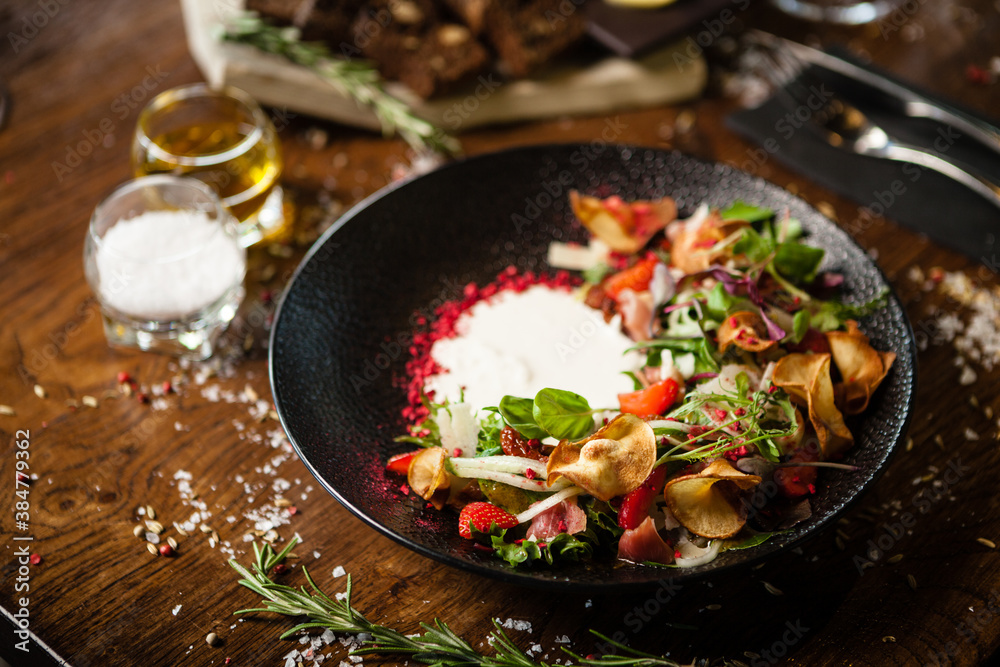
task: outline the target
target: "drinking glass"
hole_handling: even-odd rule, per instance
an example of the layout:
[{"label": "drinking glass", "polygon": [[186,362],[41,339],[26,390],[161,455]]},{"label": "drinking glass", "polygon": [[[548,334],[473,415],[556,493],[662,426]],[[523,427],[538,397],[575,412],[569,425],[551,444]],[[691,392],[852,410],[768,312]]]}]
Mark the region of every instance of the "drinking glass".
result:
[{"label": "drinking glass", "polygon": [[888,15],[900,4],[900,0],[771,0],[774,5],[786,13],[799,18],[812,21],[846,25],[858,25],[878,20]]},{"label": "drinking glass", "polygon": [[139,115],[132,148],[132,164],[135,177],[161,173],[183,174],[199,179],[212,187],[220,196],[224,205],[238,219],[241,242],[246,246],[281,235],[285,223],[282,208],[282,191],[278,183],[282,168],[280,147],[274,127],[259,105],[247,93],[232,87],[214,89],[202,83],[170,89],[156,96]]},{"label": "drinking glass", "polygon": [[123,184],[96,207],[90,222],[84,250],[85,275],[100,305],[105,334],[110,345],[163,352],[191,359],[209,358],[219,336],[233,318],[245,294],[243,283],[246,266],[246,249],[241,245],[236,222],[211,188],[196,179],[169,175],[158,175],[136,179]]}]

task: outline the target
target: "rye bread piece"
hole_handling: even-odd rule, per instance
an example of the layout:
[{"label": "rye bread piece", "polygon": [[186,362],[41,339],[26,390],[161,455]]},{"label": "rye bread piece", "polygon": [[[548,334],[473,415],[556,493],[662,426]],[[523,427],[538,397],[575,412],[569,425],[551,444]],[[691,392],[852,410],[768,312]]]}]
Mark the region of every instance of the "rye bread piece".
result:
[{"label": "rye bread piece", "polygon": [[251,11],[258,13],[262,18],[267,19],[276,24],[283,25],[292,25],[298,7],[303,4],[304,0],[246,0],[245,9]]},{"label": "rye bread piece", "polygon": [[293,18],[293,24],[300,29],[303,39],[327,42],[335,52],[352,39],[352,23],[362,5],[362,0],[301,0]]},{"label": "rye bread piece", "polygon": [[438,6],[430,0],[375,0],[367,3],[352,26],[354,43],[365,57],[374,61],[385,78],[400,81],[424,98],[447,91],[456,84],[482,70],[490,60],[487,50],[465,26],[445,21]]},{"label": "rye bread piece", "polygon": [[[586,23],[583,14],[576,6],[563,0],[490,0],[485,12],[485,33],[487,42],[495,49],[501,58],[509,75],[518,78],[526,76],[538,67],[579,40],[586,31]],[[563,11],[568,4],[574,11]]]}]

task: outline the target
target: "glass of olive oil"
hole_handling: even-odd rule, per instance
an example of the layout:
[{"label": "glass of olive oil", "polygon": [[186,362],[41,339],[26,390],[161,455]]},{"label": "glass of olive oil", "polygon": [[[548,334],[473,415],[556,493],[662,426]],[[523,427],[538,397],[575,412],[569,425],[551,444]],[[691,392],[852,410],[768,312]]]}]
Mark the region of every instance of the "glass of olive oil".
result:
[{"label": "glass of olive oil", "polygon": [[139,116],[132,148],[132,166],[136,177],[164,173],[194,177],[212,187],[219,195],[223,204],[239,222],[240,242],[245,246],[280,237],[286,225],[282,209],[282,192],[278,183],[282,168],[280,147],[274,127],[259,105],[247,93],[232,87],[214,89],[205,84],[193,84],[168,90],[155,97]]}]

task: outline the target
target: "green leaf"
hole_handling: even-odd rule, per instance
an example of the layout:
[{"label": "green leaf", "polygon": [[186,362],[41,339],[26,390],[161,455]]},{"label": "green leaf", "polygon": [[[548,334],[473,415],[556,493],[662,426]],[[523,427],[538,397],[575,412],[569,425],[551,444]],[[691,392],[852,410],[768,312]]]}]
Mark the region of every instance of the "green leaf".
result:
[{"label": "green leaf", "polygon": [[761,532],[753,535],[743,540],[731,540],[724,543],[724,550],[741,550],[756,547],[765,542],[777,533],[771,532]]},{"label": "green leaf", "polygon": [[795,242],[787,242],[778,245],[773,262],[775,269],[785,277],[799,284],[809,284],[814,280],[825,253],[823,249],[816,248]]},{"label": "green leaf", "polygon": [[582,271],[583,279],[588,283],[595,284],[600,283],[605,276],[612,272],[612,270],[610,266],[602,262]]},{"label": "green leaf", "polygon": [[731,206],[719,212],[722,220],[741,220],[749,222],[755,222],[771,219],[774,215],[773,210],[737,200]]},{"label": "green leaf", "polygon": [[730,310],[739,300],[728,292],[722,282],[718,282],[707,295],[704,310],[714,320],[721,321],[726,317]]},{"label": "green leaf", "polygon": [[623,371],[622,374],[628,376],[633,382],[635,392],[644,389],[642,382],[638,378],[634,372],[630,371]]},{"label": "green leaf", "polygon": [[809,312],[804,309],[796,312],[793,318],[793,324],[791,336],[789,338],[791,343],[800,343],[808,331],[810,327],[811,318]]},{"label": "green leaf", "polygon": [[842,328],[847,320],[852,319],[856,320],[868,315],[875,311],[885,307],[887,303],[888,288],[886,288],[871,300],[862,304],[846,304],[835,301],[813,302],[817,305],[811,310],[811,326],[823,332],[836,330]]},{"label": "green leaf", "polygon": [[745,227],[742,231],[740,239],[733,247],[734,254],[743,254],[749,259],[751,263],[756,263],[765,261],[774,249],[774,242],[763,237],[755,230],[751,227]]},{"label": "green leaf", "polygon": [[540,439],[545,437],[549,434],[538,425],[533,414],[534,404],[532,400],[527,398],[522,398],[506,395],[500,400],[499,411],[507,425],[511,426],[527,439]]},{"label": "green leaf", "polygon": [[573,392],[546,387],[537,393],[534,399],[533,414],[534,422],[555,438],[575,440],[589,435],[594,429],[593,411],[585,398]]},{"label": "green leaf", "polygon": [[695,373],[710,372],[718,372],[719,364],[713,354],[712,346],[706,337],[697,337],[695,338],[660,338],[642,342],[626,351],[635,351],[659,349],[666,349],[672,352],[689,353],[694,353],[696,358]]},{"label": "green leaf", "polygon": [[496,453],[502,453],[501,435],[502,431],[505,426],[505,423],[497,407],[484,408],[484,412],[492,413],[480,420],[480,429],[477,440],[476,456],[492,455]]}]

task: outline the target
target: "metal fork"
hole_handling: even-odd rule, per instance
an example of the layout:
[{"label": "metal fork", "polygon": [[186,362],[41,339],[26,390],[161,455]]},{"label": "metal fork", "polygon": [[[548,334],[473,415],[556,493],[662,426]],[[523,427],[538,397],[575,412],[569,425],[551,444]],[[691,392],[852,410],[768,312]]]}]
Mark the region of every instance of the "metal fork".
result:
[{"label": "metal fork", "polygon": [[850,103],[821,85],[817,94],[815,79],[819,78],[809,72],[810,65],[784,48],[771,46],[760,51],[767,67],[761,67],[761,74],[765,76],[780,94],[786,97],[798,107],[805,105],[810,111],[810,124],[830,145],[862,155],[914,164],[936,171],[968,187],[1000,208],[1000,186],[984,178],[970,172],[969,168],[943,156],[920,147],[897,140]]}]

